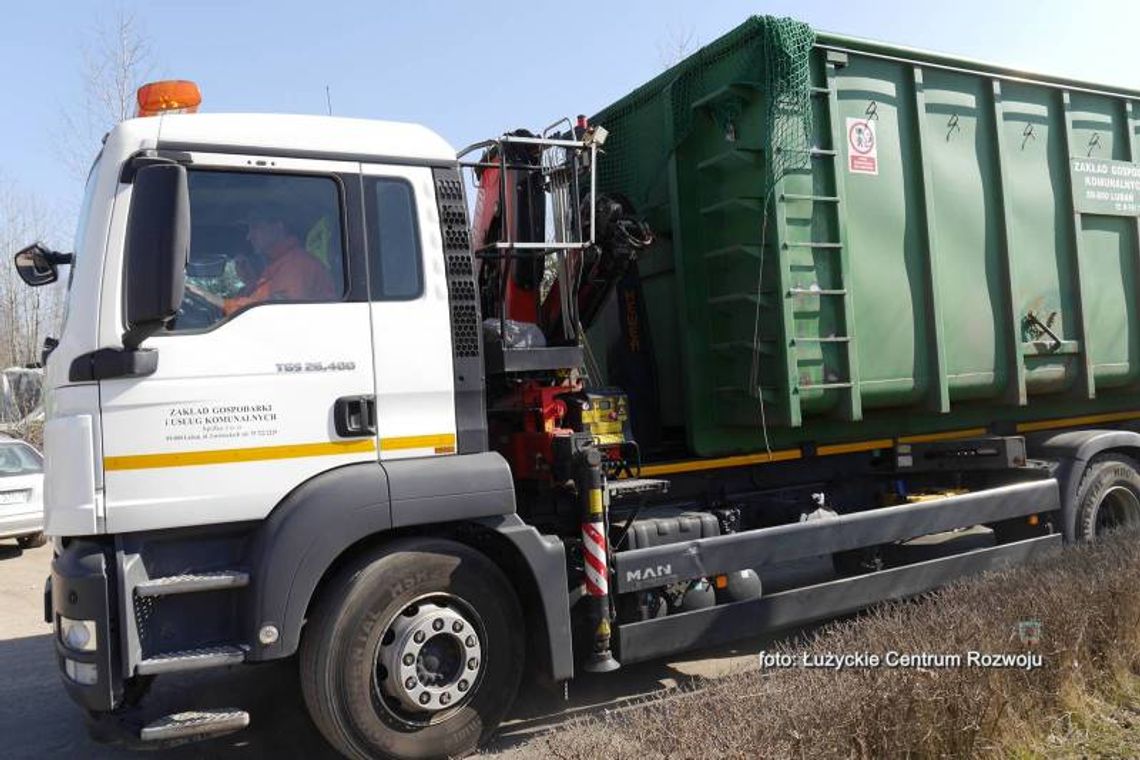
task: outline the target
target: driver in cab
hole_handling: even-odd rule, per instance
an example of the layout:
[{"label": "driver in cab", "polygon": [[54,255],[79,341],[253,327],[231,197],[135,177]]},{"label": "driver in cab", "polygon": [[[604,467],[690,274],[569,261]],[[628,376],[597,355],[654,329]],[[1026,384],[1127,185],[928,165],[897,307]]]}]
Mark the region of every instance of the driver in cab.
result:
[{"label": "driver in cab", "polygon": [[[235,296],[224,298],[197,287],[187,286],[196,294],[222,310],[224,315],[228,316],[247,306],[268,301],[310,301],[335,299],[337,293],[326,267],[306,249],[287,223],[287,214],[283,208],[272,205],[261,205],[248,212],[242,221],[247,227],[246,237],[253,250],[265,263],[264,269]],[[251,270],[249,264],[239,259],[238,273],[245,274]]]}]

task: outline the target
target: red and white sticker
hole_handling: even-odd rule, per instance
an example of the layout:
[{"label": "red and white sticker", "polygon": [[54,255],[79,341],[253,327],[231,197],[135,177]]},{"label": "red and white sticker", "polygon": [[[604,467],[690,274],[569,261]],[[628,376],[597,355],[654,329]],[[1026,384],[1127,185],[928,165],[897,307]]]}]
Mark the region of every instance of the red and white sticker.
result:
[{"label": "red and white sticker", "polygon": [[874,120],[865,118],[846,118],[848,149],[848,172],[874,175],[878,175],[877,150],[877,138]]},{"label": "red and white sticker", "polygon": [[582,523],[583,547],[587,593],[592,596],[606,596],[608,592],[608,579],[606,538],[602,530],[602,523]]}]

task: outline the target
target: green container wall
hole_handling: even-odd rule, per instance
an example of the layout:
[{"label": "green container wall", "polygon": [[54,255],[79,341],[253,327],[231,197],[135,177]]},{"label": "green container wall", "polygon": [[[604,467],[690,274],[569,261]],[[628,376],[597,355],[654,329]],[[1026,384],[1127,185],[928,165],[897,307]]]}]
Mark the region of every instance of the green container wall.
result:
[{"label": "green container wall", "polygon": [[[714,456],[1125,411],[1140,409],[1140,318],[1136,306],[1140,243],[1136,217],[1075,213],[1069,159],[1086,156],[1131,161],[1138,157],[1139,94],[1057,79],[1028,76],[986,65],[833,36],[820,36],[811,55],[814,147],[808,166],[772,184],[767,161],[773,149],[760,140],[766,98],[753,71],[763,20],[756,17],[594,117],[612,133],[599,169],[601,190],[626,194],[653,225],[659,240],[638,264],[660,386],[656,408],[645,402],[633,414],[655,414],[664,426],[684,427],[691,454]],[[847,119],[870,115],[876,124],[878,174],[848,172]],[[610,357],[622,349],[617,318],[612,313],[589,336],[597,354]],[[759,336],[759,394],[751,382],[755,336]],[[1030,312],[1049,324],[1059,343],[1032,325]]]}]

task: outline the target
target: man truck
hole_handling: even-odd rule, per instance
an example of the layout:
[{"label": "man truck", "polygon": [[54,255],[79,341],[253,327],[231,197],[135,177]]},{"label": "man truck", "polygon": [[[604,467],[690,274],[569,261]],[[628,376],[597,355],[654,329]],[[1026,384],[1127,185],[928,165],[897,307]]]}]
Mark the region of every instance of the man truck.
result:
[{"label": "man truck", "polygon": [[[46,527],[56,546],[45,602],[64,686],[101,734],[152,746],[233,732],[249,723],[242,705],[155,715],[145,696],[153,679],[199,669],[295,658],[310,715],[332,746],[351,758],[458,756],[485,742],[505,715],[524,674],[560,684],[585,671],[621,678],[621,666],[853,611],[879,600],[917,595],[960,575],[1005,566],[1140,520],[1140,310],[1136,305],[1140,248],[1140,93],[826,34],[786,20],[754,18],[591,118],[510,132],[459,153],[425,126],[327,117],[193,113],[200,97],[192,83],[164,82],[140,89],[140,116],[111,129],[90,171],[74,253],[31,245],[14,262],[29,285],[47,284],[68,264],[67,314],[59,337],[46,345]],[[335,284],[334,291],[276,284],[287,257]]]}]

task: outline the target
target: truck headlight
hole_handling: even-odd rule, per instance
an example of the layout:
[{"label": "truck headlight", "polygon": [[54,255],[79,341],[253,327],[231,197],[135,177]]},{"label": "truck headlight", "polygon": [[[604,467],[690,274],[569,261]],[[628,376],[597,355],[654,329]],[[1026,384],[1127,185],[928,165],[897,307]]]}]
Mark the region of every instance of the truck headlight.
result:
[{"label": "truck headlight", "polygon": [[70,649],[79,652],[94,652],[97,647],[97,635],[94,621],[88,620],[76,620],[60,616],[58,633],[61,643]]},{"label": "truck headlight", "polygon": [[88,686],[96,684],[98,680],[98,669],[96,664],[78,662],[64,657],[65,671],[67,676],[72,680],[79,684]]}]

